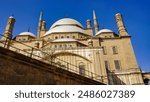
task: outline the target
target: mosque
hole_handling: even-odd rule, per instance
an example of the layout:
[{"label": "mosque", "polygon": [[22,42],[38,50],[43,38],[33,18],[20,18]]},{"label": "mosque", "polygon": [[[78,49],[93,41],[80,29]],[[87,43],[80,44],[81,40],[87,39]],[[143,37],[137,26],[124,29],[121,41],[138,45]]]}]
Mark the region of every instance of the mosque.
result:
[{"label": "mosque", "polygon": [[[43,16],[42,11],[40,14],[37,34],[33,34],[32,32],[23,32],[16,35],[13,39],[12,36],[13,29],[15,22],[15,18],[12,16],[10,16],[7,23],[6,28],[0,41],[7,43],[5,47],[16,52],[19,52],[27,56],[31,56],[30,52],[34,53],[32,57],[41,60],[49,60],[58,64],[62,68],[67,69],[68,67],[72,69],[71,71],[77,70],[75,73],[77,73],[83,76],[88,74],[91,77],[95,77],[103,82],[103,83],[113,85],[135,85],[144,84],[144,80],[143,77],[142,72],[137,62],[131,42],[131,37],[128,33],[125,27],[122,16],[119,12],[115,16],[116,23],[118,28],[118,34],[112,30],[108,29],[99,29],[99,26],[95,10],[93,13],[93,20],[91,21],[90,19],[86,20],[86,28],[78,21],[74,19],[70,18],[63,18],[57,21],[48,29],[46,29],[46,21],[43,20]],[[13,49],[17,47],[21,50]],[[28,53],[20,52],[22,50]],[[92,23],[94,23],[94,27],[92,27]]]}]

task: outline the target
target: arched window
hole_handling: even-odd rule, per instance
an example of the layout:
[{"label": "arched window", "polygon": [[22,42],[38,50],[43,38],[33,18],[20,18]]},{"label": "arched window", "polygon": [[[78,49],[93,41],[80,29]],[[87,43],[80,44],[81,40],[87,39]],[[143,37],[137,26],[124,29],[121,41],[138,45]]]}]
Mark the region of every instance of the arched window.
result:
[{"label": "arched window", "polygon": [[79,74],[84,76],[85,74],[85,64],[82,62],[80,62],[79,65]]},{"label": "arched window", "polygon": [[56,37],[55,35],[55,39],[58,39],[57,35]]},{"label": "arched window", "polygon": [[72,45],[69,46],[72,47]]},{"label": "arched window", "polygon": [[64,47],[67,48],[67,44],[64,44]]}]

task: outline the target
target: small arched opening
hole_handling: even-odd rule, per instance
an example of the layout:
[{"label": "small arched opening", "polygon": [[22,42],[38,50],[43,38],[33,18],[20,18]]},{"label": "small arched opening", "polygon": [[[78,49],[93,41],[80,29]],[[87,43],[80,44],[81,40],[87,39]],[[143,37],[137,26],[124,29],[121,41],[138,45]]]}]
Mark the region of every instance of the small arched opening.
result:
[{"label": "small arched opening", "polygon": [[85,64],[82,62],[80,62],[79,65],[79,74],[83,76],[85,76]]}]

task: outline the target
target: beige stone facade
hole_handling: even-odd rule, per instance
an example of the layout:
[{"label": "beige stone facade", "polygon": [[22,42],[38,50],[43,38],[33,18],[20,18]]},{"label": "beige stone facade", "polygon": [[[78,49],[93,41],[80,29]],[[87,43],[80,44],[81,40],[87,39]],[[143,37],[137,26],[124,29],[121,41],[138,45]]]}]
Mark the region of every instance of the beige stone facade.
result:
[{"label": "beige stone facade", "polygon": [[[8,48],[14,51],[19,52],[28,56],[29,56],[33,53],[32,57],[41,60],[50,60],[55,63],[59,64],[59,67],[63,67],[64,69],[69,67],[71,72],[74,72],[84,76],[84,75],[88,75],[93,78],[95,78],[102,82],[106,84],[125,84],[129,85],[136,84],[144,84],[142,74],[140,69],[137,63],[131,41],[131,38],[126,29],[123,22],[123,19],[120,13],[116,14],[115,17],[118,29],[118,34],[109,29],[99,29],[99,27],[95,11],[93,13],[93,22],[94,27],[91,26],[91,20],[87,19],[87,27],[83,27],[78,21],[71,18],[63,18],[57,21],[51,26],[49,30],[46,27],[46,23],[42,17],[43,15],[41,11],[38,27],[37,38],[32,32],[24,32],[19,34],[12,40],[8,39],[7,43],[9,43],[7,47]],[[10,17],[8,22],[12,22],[7,24],[4,36],[12,36],[12,32],[15,21],[14,17]],[[1,42],[5,42],[7,40],[2,37]],[[21,50],[28,52],[28,53],[21,52]],[[15,49],[19,47],[19,50]],[[49,54],[47,55],[43,53]],[[6,32],[9,31],[11,32]]]}]

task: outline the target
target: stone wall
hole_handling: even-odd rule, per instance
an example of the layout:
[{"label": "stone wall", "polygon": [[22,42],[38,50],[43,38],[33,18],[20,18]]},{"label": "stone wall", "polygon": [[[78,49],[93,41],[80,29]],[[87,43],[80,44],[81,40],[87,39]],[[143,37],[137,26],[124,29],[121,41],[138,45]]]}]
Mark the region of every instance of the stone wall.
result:
[{"label": "stone wall", "polygon": [[93,80],[68,71],[57,67],[43,62],[39,61],[23,55],[9,50],[4,48],[0,47],[0,84],[11,85],[84,85],[98,85],[103,84],[103,83],[96,81]]}]

